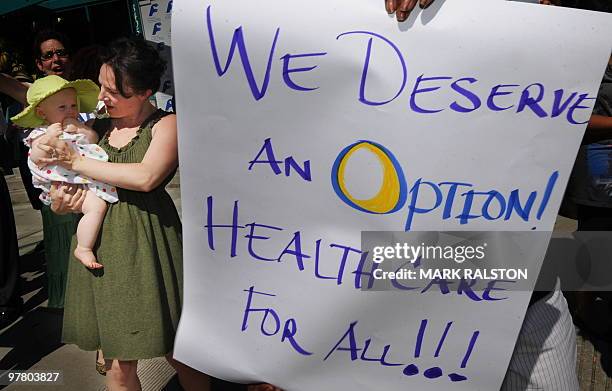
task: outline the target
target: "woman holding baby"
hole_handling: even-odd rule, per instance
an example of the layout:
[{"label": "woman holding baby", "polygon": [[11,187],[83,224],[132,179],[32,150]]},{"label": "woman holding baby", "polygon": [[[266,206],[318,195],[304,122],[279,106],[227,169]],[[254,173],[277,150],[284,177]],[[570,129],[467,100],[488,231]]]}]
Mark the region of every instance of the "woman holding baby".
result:
[{"label": "woman holding baby", "polygon": [[[96,261],[103,267],[96,269],[87,268],[77,261],[70,262],[64,314],[63,341],[73,343],[86,350],[102,349],[106,360],[108,390],[113,391],[142,389],[136,373],[137,360],[165,355],[177,371],[181,385],[187,390],[208,390],[209,377],[171,359],[171,355],[182,303],[182,242],[179,216],[165,187],[176,171],[178,163],[176,116],[157,109],[149,102],[149,97],[157,91],[165,65],[155,50],[142,41],[121,40],[112,44],[100,70],[99,79],[101,90],[98,98],[105,103],[110,118],[95,120],[92,128],[102,136],[98,144],[108,154],[108,162],[82,156],[65,141],[54,139],[39,146],[47,155],[44,161],[48,164],[58,164],[66,169],[117,189],[118,202],[108,203],[95,250]],[[52,209],[59,213],[81,211],[88,196],[88,189],[62,184],[51,187]],[[85,125],[74,125],[82,128],[72,132],[87,131]],[[73,239],[73,250],[78,244]]]}]

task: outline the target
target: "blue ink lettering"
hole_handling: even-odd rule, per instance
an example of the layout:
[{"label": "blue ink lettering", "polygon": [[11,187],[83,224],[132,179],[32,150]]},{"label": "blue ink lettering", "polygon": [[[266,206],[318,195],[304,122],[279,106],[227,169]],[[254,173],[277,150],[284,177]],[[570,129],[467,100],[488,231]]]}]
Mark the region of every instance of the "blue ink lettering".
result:
[{"label": "blue ink lettering", "polygon": [[[517,109],[517,113],[521,112],[526,108],[524,107],[529,107],[538,117],[542,118],[547,116],[547,114],[538,103],[544,98],[544,86],[540,83],[534,83],[524,88]],[[538,86],[539,90],[537,98],[533,98],[528,90],[533,86]]]},{"label": "blue ink lettering", "polygon": [[450,107],[452,110],[463,113],[468,113],[478,109],[482,103],[480,99],[477,95],[470,91],[458,85],[462,81],[466,81],[472,84],[478,81],[474,78],[467,78],[462,78],[457,80],[451,84],[451,88],[468,99],[472,103],[472,107],[468,108],[460,105],[456,101],[451,104]]},{"label": "blue ink lettering", "polygon": [[407,80],[407,69],[405,61],[401,52],[395,44],[383,36],[372,32],[364,31],[351,31],[340,34],[335,38],[338,39],[346,35],[359,34],[367,35],[372,37],[376,37],[391,46],[397,55],[402,67],[402,82],[398,91],[391,99],[384,101],[373,101],[366,98],[365,95],[366,84],[370,60],[373,38],[369,39],[366,51],[366,55],[361,78],[359,96],[359,101],[364,104],[368,105],[377,106],[386,104],[396,99],[401,94],[405,87]]},{"label": "blue ink lettering", "polygon": [[312,53],[293,55],[287,54],[280,58],[283,60],[283,79],[285,83],[289,88],[300,91],[310,91],[318,89],[318,87],[314,87],[310,88],[298,85],[290,77],[290,73],[303,72],[307,72],[312,70],[316,68],[316,65],[310,67],[302,68],[290,68],[289,63],[292,58],[302,58],[307,57],[322,56],[328,54],[324,52],[322,53]]},{"label": "blue ink lettering", "polygon": [[576,102],[572,105],[568,111],[567,116],[567,120],[572,124],[578,125],[588,123],[590,119],[590,115],[585,121],[579,122],[574,119],[574,112],[579,109],[588,109],[589,115],[593,107],[580,105],[584,100],[594,100],[597,98],[588,97],[588,94],[581,94]]},{"label": "blue ink lettering", "polygon": [[416,104],[416,94],[434,91],[440,89],[440,86],[419,89],[420,83],[424,81],[444,80],[453,79],[450,77],[445,76],[437,77],[422,77],[425,75],[420,75],[417,79],[410,97],[410,106],[413,111],[419,113],[437,113],[443,111],[443,109],[435,110],[424,109],[420,107]]},{"label": "blue ink lettering", "polygon": [[268,60],[264,78],[261,88],[257,85],[249,59],[244,39],[242,27],[237,28],[234,33],[225,67],[222,67],[216,45],[211,18],[211,6],[207,6],[207,24],[211,50],[216,70],[219,77],[223,76],[227,71],[233,58],[236,48],[237,48],[250,89],[253,96],[257,101],[264,97],[270,80],[270,73],[274,56],[275,49],[281,28],[277,28],[273,41]]},{"label": "blue ink lettering", "polygon": [[500,84],[493,87],[489,96],[487,100],[487,105],[491,110],[496,111],[502,111],[507,110],[515,106],[513,105],[505,107],[500,107],[494,103],[494,98],[497,96],[502,96],[512,94],[512,92],[506,91],[498,91],[502,88],[509,87],[519,87],[519,85],[513,84]]}]

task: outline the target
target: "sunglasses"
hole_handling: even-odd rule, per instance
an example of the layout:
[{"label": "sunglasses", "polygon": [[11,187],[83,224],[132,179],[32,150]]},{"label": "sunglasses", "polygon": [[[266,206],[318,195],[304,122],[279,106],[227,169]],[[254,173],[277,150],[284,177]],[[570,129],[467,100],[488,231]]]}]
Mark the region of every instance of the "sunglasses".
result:
[{"label": "sunglasses", "polygon": [[48,51],[44,53],[40,56],[41,60],[45,60],[46,61],[51,59],[56,55],[63,58],[68,56],[68,53],[66,49],[55,49],[57,50]]}]

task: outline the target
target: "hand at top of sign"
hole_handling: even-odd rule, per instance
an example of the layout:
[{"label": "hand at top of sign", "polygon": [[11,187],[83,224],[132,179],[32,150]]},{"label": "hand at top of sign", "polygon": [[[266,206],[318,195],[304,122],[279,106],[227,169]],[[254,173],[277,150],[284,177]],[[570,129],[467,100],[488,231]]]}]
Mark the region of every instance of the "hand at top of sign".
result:
[{"label": "hand at top of sign", "polygon": [[561,1],[559,0],[539,0],[539,3],[543,5],[553,5],[557,6],[561,4]]},{"label": "hand at top of sign", "polygon": [[401,22],[406,20],[418,2],[421,9],[427,8],[435,0],[385,0],[386,11],[390,14],[396,13],[397,21]]},{"label": "hand at top of sign", "polygon": [[283,391],[283,390],[277,387],[270,384],[264,383],[260,383],[262,384],[256,384],[248,385],[247,390],[250,391]]}]

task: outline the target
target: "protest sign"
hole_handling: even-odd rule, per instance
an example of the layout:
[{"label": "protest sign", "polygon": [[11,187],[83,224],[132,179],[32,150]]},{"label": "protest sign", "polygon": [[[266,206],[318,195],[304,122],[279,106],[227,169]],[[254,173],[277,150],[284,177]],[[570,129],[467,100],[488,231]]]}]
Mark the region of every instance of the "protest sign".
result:
[{"label": "protest sign", "polygon": [[144,37],[149,41],[157,43],[162,43],[166,45],[170,45],[171,37],[171,21],[173,0],[150,0],[146,1],[140,1],[139,5]]},{"label": "protest sign", "polygon": [[[309,2],[260,0],[256,1],[174,1],[172,35],[179,132],[184,240],[185,303],[174,352],[177,359],[214,376],[241,382],[267,381],[289,390],[327,390],[344,389],[499,390],[531,292],[510,290],[504,280],[475,296],[454,285],[447,293],[439,279],[411,291],[363,291],[362,276],[369,276],[360,247],[361,231],[551,231],[611,48],[612,24],[608,15],[515,3],[482,1],[437,1],[426,11],[416,11],[401,25],[387,16],[379,1],[315,0]],[[532,270],[538,272],[545,245],[538,247]]]},{"label": "protest sign", "polygon": [[155,95],[155,102],[158,107],[166,111],[175,111],[174,96],[173,77],[171,55],[171,26],[172,8],[173,0],[151,0],[139,2],[139,7],[143,28],[143,35],[146,40],[155,43],[161,57],[166,61],[167,67],[165,72],[161,78],[159,91]]}]

